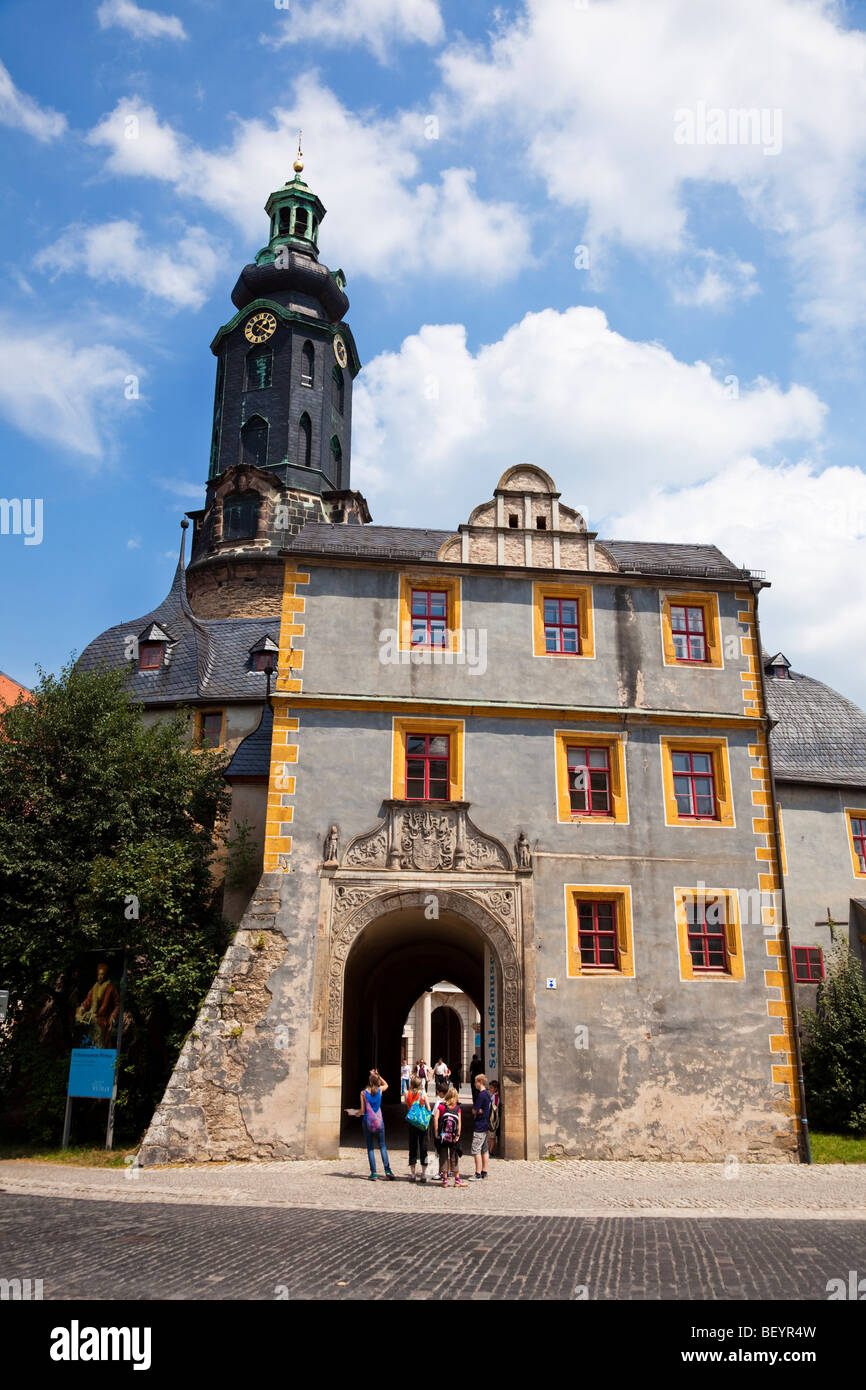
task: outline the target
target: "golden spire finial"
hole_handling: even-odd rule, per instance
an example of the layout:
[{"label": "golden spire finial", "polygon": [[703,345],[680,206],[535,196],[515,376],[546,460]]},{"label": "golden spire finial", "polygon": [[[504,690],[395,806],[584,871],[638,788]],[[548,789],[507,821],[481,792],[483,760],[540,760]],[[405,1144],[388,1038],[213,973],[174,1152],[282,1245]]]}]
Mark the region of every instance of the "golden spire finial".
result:
[{"label": "golden spire finial", "polygon": [[304,169],[301,144],[302,142],[302,133],[299,129],[298,142],[298,153],[293,165],[294,170],[296,174],[300,174]]}]

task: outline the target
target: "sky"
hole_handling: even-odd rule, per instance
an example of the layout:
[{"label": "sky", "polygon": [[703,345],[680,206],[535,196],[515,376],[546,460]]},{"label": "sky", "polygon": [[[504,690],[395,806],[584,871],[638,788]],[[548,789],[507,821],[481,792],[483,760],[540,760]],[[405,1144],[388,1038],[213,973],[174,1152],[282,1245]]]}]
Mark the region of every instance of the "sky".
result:
[{"label": "sky", "polygon": [[0,125],[7,200],[0,228],[0,495],[23,506],[0,512],[0,668],[25,684],[62,665],[106,627],[145,614],[165,596],[176,563],[183,512],[203,505],[216,365],[208,344],[234,312],[229,295],[240,270],[268,239],[263,203],[289,176],[302,127],[306,178],[328,209],[320,234],[321,260],[346,274],[350,322],[364,367],[354,386],[352,478],[378,523],[456,528],[515,462],[542,466],[602,538],[711,543],[772,581],[760,600],[764,646],[866,706],[866,477],[862,457],[866,281],[866,5],[797,0],[537,0],[498,6],[427,0],[186,0],[153,10],[131,0],[4,0],[0,9]]}]

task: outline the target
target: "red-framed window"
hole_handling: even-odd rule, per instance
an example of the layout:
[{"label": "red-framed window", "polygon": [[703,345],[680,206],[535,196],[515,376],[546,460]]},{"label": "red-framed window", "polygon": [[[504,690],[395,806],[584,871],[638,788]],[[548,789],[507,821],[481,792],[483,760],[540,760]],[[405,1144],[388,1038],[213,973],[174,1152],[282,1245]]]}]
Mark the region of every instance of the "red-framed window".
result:
[{"label": "red-framed window", "polygon": [[728,968],[727,946],[725,933],[726,919],[726,906],[724,898],[708,900],[700,896],[686,901],[686,914],[689,949],[694,972],[726,972]]},{"label": "red-framed window", "polygon": [[411,642],[413,646],[436,647],[445,648],[448,619],[447,592],[413,589],[411,597]]},{"label": "red-framed window", "polygon": [[577,903],[579,947],[582,967],[615,970],[619,968],[619,954],[617,934],[617,904],[612,901],[581,901]]},{"label": "red-framed window", "polygon": [[220,711],[201,714],[199,724],[199,742],[201,747],[208,748],[218,748],[221,742],[222,730],[222,715]]},{"label": "red-framed window", "polygon": [[866,873],[866,818],[852,817],[851,822],[854,851],[859,863],[860,873]]},{"label": "red-framed window", "polygon": [[795,981],[806,983],[818,982],[825,978],[822,948],[794,947],[792,952],[794,965]]},{"label": "red-framed window", "polygon": [[164,643],[157,641],[148,641],[139,644],[139,670],[152,670],[159,669],[162,664]]},{"label": "red-framed window", "polygon": [[678,816],[682,818],[705,819],[717,819],[717,807],[712,753],[673,751],[672,758],[673,782]]},{"label": "red-framed window", "polygon": [[672,605],[670,611],[672,637],[675,655],[678,661],[699,663],[707,661],[707,644],[705,626],[705,612],[702,606]]},{"label": "red-framed window", "polygon": [[447,801],[449,797],[449,751],[450,736],[441,734],[406,734],[406,798],[412,800],[438,800]]},{"label": "red-framed window", "polygon": [[572,814],[612,815],[611,800],[609,750],[604,747],[593,747],[567,746],[568,787]]},{"label": "red-framed window", "polygon": [[580,654],[579,609],[578,599],[558,598],[543,598],[543,614],[546,652],[562,654]]},{"label": "red-framed window", "polygon": [[253,669],[256,671],[265,671],[268,667],[272,667],[275,672],[277,668],[277,653],[269,650],[255,652],[253,655]]}]

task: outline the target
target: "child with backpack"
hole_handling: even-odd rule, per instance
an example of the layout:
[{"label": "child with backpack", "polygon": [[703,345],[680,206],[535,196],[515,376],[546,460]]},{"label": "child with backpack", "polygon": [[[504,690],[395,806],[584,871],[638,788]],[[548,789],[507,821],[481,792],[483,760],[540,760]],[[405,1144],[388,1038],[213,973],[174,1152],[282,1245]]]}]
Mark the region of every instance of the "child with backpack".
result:
[{"label": "child with backpack", "polygon": [[[427,1182],[428,1146],[428,1130],[420,1130],[410,1123],[409,1128],[409,1155],[410,1181],[418,1181],[423,1184]],[[420,1107],[428,1111],[430,1107],[426,1097],[426,1088],[416,1071],[410,1078],[407,1092],[403,1098],[408,1113],[417,1100]],[[420,1159],[421,1177],[416,1179],[416,1164]]]},{"label": "child with backpack", "polygon": [[467,1185],[459,1175],[458,1168],[460,1152],[459,1144],[462,1126],[462,1118],[457,1090],[451,1086],[434,1112],[434,1128],[440,1154],[440,1177],[443,1188],[447,1187],[449,1171],[453,1174],[455,1187]]}]

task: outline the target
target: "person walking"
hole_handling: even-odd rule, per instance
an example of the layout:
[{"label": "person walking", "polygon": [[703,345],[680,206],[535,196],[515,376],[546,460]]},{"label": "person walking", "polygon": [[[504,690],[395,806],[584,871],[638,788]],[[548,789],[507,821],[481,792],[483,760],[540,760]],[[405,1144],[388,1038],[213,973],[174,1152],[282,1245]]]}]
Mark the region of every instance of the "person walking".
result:
[{"label": "person walking", "polygon": [[475,1161],[475,1180],[487,1179],[489,1162],[489,1146],[488,1135],[491,1106],[491,1097],[487,1085],[487,1077],[482,1073],[477,1073],[475,1080],[477,1095],[476,1102],[472,1109],[473,1121],[473,1130],[471,1151]]},{"label": "person walking", "polygon": [[401,1080],[401,1099],[404,1097],[408,1088],[411,1076],[411,1069],[407,1061],[402,1063],[400,1072]]},{"label": "person walking", "polygon": [[375,1149],[377,1144],[381,1154],[385,1177],[395,1181],[395,1176],[391,1170],[389,1158],[385,1142],[384,1123],[382,1112],[382,1096],[388,1088],[388,1083],[382,1079],[375,1069],[370,1072],[367,1087],[360,1094],[360,1110],[370,1169],[369,1180],[377,1180]]},{"label": "person walking", "polygon": [[462,1118],[457,1091],[451,1086],[446,1093],[443,1100],[436,1108],[433,1121],[440,1148],[440,1175],[442,1187],[447,1187],[449,1172],[453,1174],[454,1186],[465,1186],[465,1182],[459,1175],[460,1138],[462,1127]]},{"label": "person walking", "polygon": [[475,1093],[475,1079],[478,1074],[483,1071],[483,1065],[478,1055],[474,1053],[470,1063],[469,1072],[469,1082],[472,1096],[474,1101]]},{"label": "person walking", "polygon": [[[427,1180],[429,1129],[420,1130],[410,1123],[409,1128],[409,1155],[410,1181],[425,1184]],[[414,1072],[410,1079],[408,1088],[403,1098],[407,1114],[417,1100],[420,1107],[427,1111],[431,1108],[426,1097],[426,1091],[418,1074]],[[416,1166],[420,1161],[421,1171],[420,1178],[416,1177]]]},{"label": "person walking", "polygon": [[437,1086],[446,1081],[449,1073],[447,1065],[441,1055],[434,1067],[434,1074]]}]

